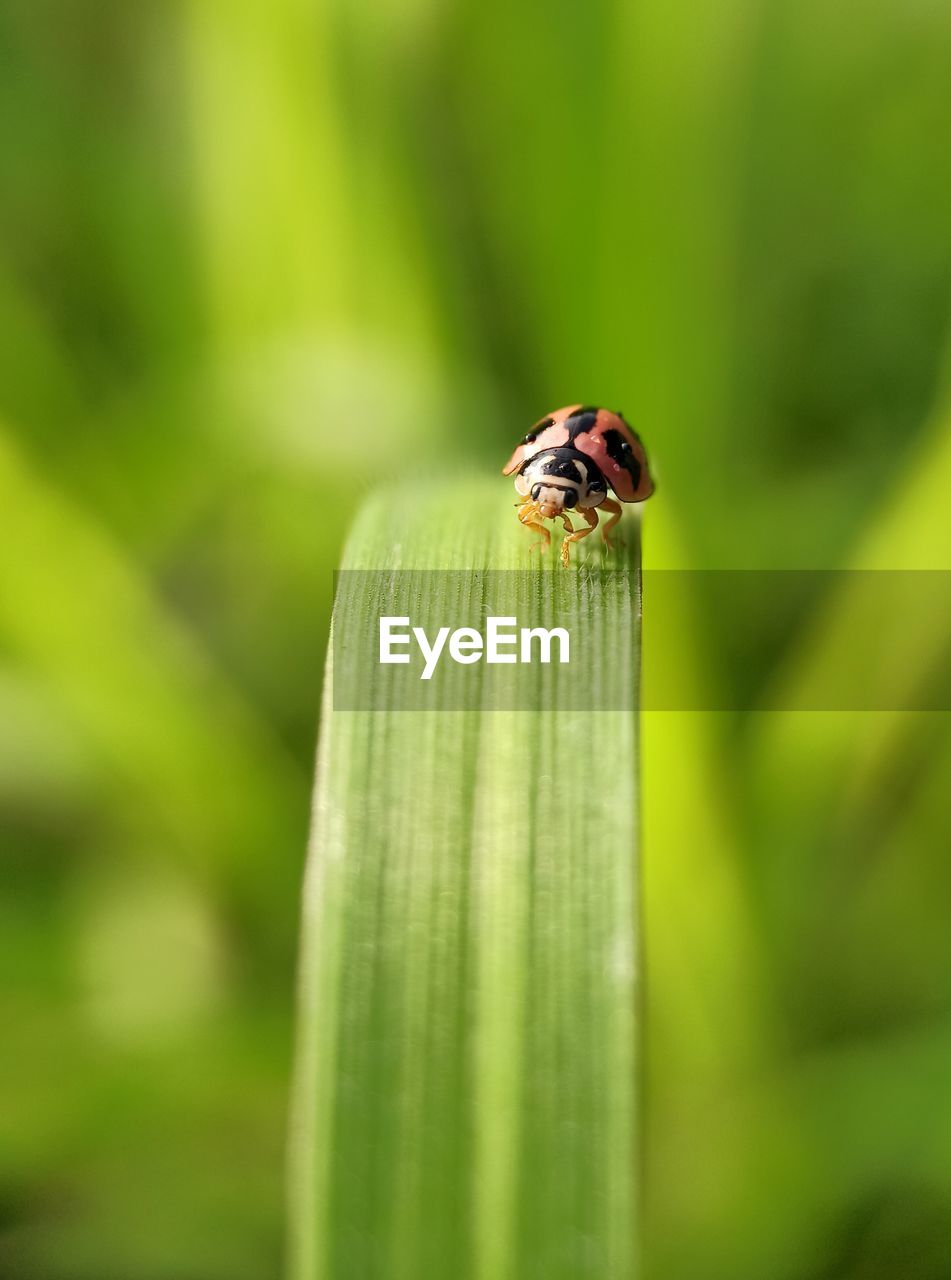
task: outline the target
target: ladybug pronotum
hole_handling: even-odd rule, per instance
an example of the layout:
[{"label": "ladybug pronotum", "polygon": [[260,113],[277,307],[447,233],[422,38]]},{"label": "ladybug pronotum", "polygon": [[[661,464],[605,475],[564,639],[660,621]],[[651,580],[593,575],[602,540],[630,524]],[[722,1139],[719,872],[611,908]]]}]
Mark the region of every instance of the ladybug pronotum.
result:
[{"label": "ladybug pronotum", "polygon": [[[539,533],[546,548],[551,544],[551,534],[541,520],[561,518],[567,532],[561,548],[562,564],[569,565],[570,545],[590,535],[599,525],[598,508],[610,514],[601,527],[603,543],[612,547],[608,534],[621,517],[621,503],[643,502],[654,491],[643,443],[620,414],[596,407],[575,405],[560,409],[538,422],[517,446],[502,474],[515,474],[515,489],[523,499],[516,514],[523,525]],[[575,508],[586,523],[585,528],[575,529],[565,512]],[[609,488],[619,498],[619,503],[608,496]]]}]

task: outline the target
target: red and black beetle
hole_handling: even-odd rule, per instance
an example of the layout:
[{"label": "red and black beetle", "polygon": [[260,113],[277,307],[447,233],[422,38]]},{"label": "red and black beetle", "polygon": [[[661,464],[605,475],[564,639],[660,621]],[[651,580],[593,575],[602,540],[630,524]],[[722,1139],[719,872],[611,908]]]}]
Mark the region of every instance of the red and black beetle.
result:
[{"label": "red and black beetle", "polygon": [[[622,507],[608,496],[609,487],[623,503],[642,502],[654,492],[644,445],[621,414],[590,406],[575,405],[558,410],[537,423],[517,446],[502,474],[515,474],[515,489],[526,500],[519,505],[518,518],[522,524],[542,534],[544,546],[550,545],[550,534],[541,519],[561,518],[568,533],[562,543],[562,563],[568,565],[570,544],[587,536],[599,526],[598,507],[610,513],[602,528],[602,537],[608,548],[612,545],[607,534],[620,518]],[[575,531],[565,512],[574,507],[586,522],[586,527]]]}]

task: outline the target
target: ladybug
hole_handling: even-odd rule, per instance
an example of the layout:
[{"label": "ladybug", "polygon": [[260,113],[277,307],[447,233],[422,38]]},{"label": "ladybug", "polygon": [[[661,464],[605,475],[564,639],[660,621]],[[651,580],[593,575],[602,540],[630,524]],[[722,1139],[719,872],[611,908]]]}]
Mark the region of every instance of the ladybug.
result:
[{"label": "ladybug", "polygon": [[[602,539],[609,548],[613,545],[607,535],[620,518],[622,507],[607,494],[610,488],[621,502],[640,502],[652,495],[653,485],[643,444],[621,414],[596,407],[575,405],[557,410],[537,423],[517,446],[502,474],[515,474],[515,489],[524,499],[517,512],[520,523],[542,534],[542,546],[549,547],[552,536],[540,519],[561,519],[567,531],[561,550],[562,564],[568,566],[570,544],[582,540],[598,527],[598,507],[610,513],[602,528]],[[587,526],[576,531],[565,512],[576,507]]]}]

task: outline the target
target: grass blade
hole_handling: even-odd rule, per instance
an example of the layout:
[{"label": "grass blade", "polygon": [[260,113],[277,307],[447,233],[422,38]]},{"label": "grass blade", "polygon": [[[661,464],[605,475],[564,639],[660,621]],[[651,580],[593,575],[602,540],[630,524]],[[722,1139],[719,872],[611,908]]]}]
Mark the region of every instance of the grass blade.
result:
[{"label": "grass blade", "polygon": [[[299,1050],[291,1161],[291,1274],[294,1280],[343,1280],[347,1277],[496,1280],[623,1279],[636,1275],[637,1123],[637,747],[636,682],[639,630],[638,523],[627,519],[627,547],[614,558],[591,545],[566,575],[557,563],[557,548],[530,569],[539,593],[557,593],[585,584],[574,605],[593,614],[595,640],[582,659],[591,671],[629,670],[627,705],[595,713],[558,704],[562,667],[533,668],[542,710],[514,711],[494,706],[485,689],[468,710],[396,710],[384,704],[370,711],[333,711],[329,675],[315,793],[313,837],[305,894]],[[346,568],[529,569],[528,537],[517,527],[506,486],[472,484],[380,496],[364,509],[347,551]],[[419,610],[426,631],[451,620],[453,601],[440,598],[439,579]],[[372,604],[349,593],[339,606],[358,612]]]}]

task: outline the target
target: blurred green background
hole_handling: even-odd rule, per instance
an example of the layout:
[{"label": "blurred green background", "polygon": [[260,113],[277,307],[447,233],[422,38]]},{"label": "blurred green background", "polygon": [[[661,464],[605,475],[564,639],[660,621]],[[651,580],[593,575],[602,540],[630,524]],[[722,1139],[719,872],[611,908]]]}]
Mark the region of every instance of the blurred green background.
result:
[{"label": "blurred green background", "polygon": [[[355,505],[376,484],[421,464],[494,472],[531,420],[579,399],[621,408],[646,437],[661,483],[644,522],[647,564],[666,567],[951,568],[951,406],[945,377],[951,280],[951,9],[937,0],[670,2],[355,0],[6,0],[0,15],[0,808],[3,832],[0,895],[0,1275],[18,1280],[259,1280],[279,1274],[297,904],[332,570]],[[951,723],[945,714],[649,714],[644,723],[645,876],[650,997],[648,1196],[651,1276],[814,1280],[947,1280],[951,1271]],[[846,595],[809,601],[771,645],[751,645],[742,676],[753,688],[795,690],[816,663],[847,663],[864,638]],[[653,620],[665,655],[705,688],[734,678],[709,600],[689,615]],[[908,628],[882,603],[907,682],[928,682],[948,630]]]}]

